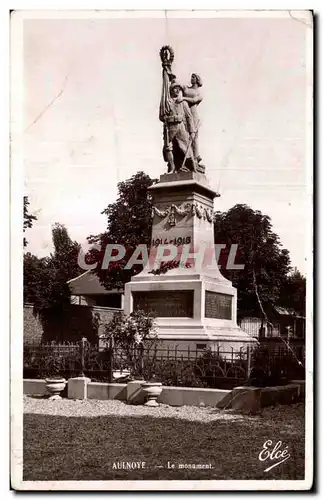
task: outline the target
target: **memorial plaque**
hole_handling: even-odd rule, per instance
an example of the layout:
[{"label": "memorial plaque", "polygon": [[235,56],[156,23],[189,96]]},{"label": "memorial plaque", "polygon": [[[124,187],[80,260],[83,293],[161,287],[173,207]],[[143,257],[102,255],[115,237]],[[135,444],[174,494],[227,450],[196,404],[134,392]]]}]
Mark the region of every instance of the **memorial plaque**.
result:
[{"label": "memorial plaque", "polygon": [[194,294],[193,290],[185,290],[181,291],[167,291],[133,292],[133,311],[140,309],[146,312],[154,312],[157,317],[193,317],[193,304]]},{"label": "memorial plaque", "polygon": [[210,318],[222,319],[226,319],[231,320],[232,318],[232,296],[230,295],[218,293],[214,292],[206,291],[205,298],[205,317]]}]

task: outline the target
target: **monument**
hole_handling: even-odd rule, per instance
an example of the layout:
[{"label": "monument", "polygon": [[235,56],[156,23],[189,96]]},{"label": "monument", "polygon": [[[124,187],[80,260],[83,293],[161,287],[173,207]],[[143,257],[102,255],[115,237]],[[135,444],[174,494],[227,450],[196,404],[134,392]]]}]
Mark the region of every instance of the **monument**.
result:
[{"label": "monument", "polygon": [[198,137],[200,122],[197,112],[197,107],[203,99],[200,90],[203,81],[196,73],[191,76],[191,87],[179,83],[172,71],[174,53],[171,47],[165,45],[160,52],[162,67],[162,92],[159,113],[159,118],[163,124],[163,157],[167,165],[167,173],[161,175],[159,181],[150,187],[153,206],[152,238],[149,259],[142,272],[135,276],[125,285],[125,313],[128,314],[137,309],[155,312],[158,338],[171,347],[199,349],[208,346],[219,346],[224,349],[237,348],[256,341],[237,326],[237,289],[219,272],[214,247],[213,203],[215,198],[219,196],[210,186],[199,151]]}]

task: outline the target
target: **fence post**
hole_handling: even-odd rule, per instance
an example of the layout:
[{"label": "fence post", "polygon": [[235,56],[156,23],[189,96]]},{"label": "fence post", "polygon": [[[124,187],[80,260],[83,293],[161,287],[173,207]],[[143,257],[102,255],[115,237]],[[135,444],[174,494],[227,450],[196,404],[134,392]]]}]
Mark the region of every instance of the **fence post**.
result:
[{"label": "fence post", "polygon": [[[143,380],[144,378],[144,348],[142,344],[140,346],[140,376]],[[149,354],[149,350],[148,348],[148,352]]]},{"label": "fence post", "polygon": [[249,344],[247,347],[247,379],[249,379],[251,371],[251,350]]},{"label": "fence post", "polygon": [[110,336],[109,343],[108,355],[109,357],[108,361],[109,365],[108,372],[108,382],[111,383],[113,382],[113,359],[114,347],[113,336]]},{"label": "fence post", "polygon": [[84,356],[85,344],[87,341],[88,340],[84,337],[83,336],[80,342],[80,346],[81,362],[81,370],[80,377],[85,377],[84,370],[85,372]]}]

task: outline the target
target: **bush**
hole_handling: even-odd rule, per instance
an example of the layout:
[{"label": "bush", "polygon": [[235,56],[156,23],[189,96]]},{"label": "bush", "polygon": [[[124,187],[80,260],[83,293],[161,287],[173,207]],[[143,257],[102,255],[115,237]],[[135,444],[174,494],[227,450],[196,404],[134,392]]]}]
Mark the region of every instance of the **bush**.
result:
[{"label": "bush", "polygon": [[[55,376],[61,376],[67,379],[81,375],[82,370],[81,353],[80,346],[76,345],[75,347],[69,348],[63,345],[58,345],[54,344],[43,346],[24,346],[23,367],[23,374],[24,378],[38,378],[43,379]],[[88,343],[84,346],[84,375],[89,377],[94,381],[108,382],[112,380],[112,373],[111,354],[108,350],[99,352],[96,347]]]},{"label": "bush", "polygon": [[195,368],[194,361],[188,360],[173,360],[169,359],[165,360],[151,360],[145,361],[143,372],[145,379],[150,380],[155,380],[160,382],[166,386],[196,387],[205,387],[205,385],[201,379],[196,375],[194,368]]},{"label": "bush", "polygon": [[209,349],[207,349],[200,358],[197,359],[195,365],[195,374],[203,383],[205,387],[224,389],[230,389],[245,382],[247,375],[247,359],[239,352],[235,353],[229,360],[218,352],[213,352]]},{"label": "bush", "polygon": [[128,368],[132,371],[132,376],[142,376],[143,364],[143,355],[145,349],[151,349],[158,341],[154,327],[154,315],[141,310],[133,311],[130,315],[125,315],[120,312],[114,314],[113,318],[105,327],[105,337],[106,344],[110,346],[107,350],[114,349],[114,368],[120,365],[117,369]]},{"label": "bush", "polygon": [[265,387],[286,385],[290,380],[299,378],[303,379],[305,376],[305,370],[293,354],[285,349],[279,349],[278,351],[265,344],[261,344],[253,350],[251,361],[252,368],[248,382],[249,385],[253,385],[259,387]]},{"label": "bush", "polygon": [[80,375],[81,363],[80,356],[78,351],[72,352],[67,350],[65,351],[52,344],[51,346],[39,346],[35,347],[29,346],[24,346],[23,361],[23,374],[24,378],[37,378],[44,379],[49,377],[60,376],[67,378]]},{"label": "bush", "polygon": [[148,356],[143,359],[142,374],[146,380],[156,380],[167,386],[197,387],[206,388],[232,389],[246,380],[246,372],[247,362],[239,354],[239,358],[229,361],[222,357],[217,353],[207,350],[198,357],[191,359],[156,359],[156,356]]}]

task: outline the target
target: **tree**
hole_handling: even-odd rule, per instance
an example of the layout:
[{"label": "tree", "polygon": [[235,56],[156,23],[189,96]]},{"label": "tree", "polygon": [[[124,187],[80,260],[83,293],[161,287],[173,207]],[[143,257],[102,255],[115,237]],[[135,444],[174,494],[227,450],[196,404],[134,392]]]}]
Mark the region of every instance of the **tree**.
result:
[{"label": "tree", "polygon": [[37,300],[40,291],[42,287],[42,282],[44,278],[43,274],[46,266],[46,258],[40,258],[28,252],[24,255],[23,266],[23,285],[24,303],[34,304]]},{"label": "tree", "polygon": [[[24,212],[23,213],[24,217],[23,226],[23,232],[25,232],[27,228],[32,228],[33,224],[33,221],[37,220],[37,218],[35,215],[29,214],[28,206],[30,205],[29,201],[27,196],[24,196],[24,204],[23,208]],[[23,242],[23,246],[26,247],[28,243],[28,242],[24,236]]]},{"label": "tree", "polygon": [[[288,250],[282,248],[278,235],[273,232],[271,220],[268,216],[252,209],[246,205],[239,204],[224,213],[216,212],[214,226],[216,244],[225,243],[226,247],[221,253],[220,261],[222,274],[231,281],[238,290],[238,316],[257,315],[261,314],[265,318],[271,306],[279,300],[282,287],[285,283],[290,269],[290,259]],[[238,244],[236,264],[243,264],[245,269],[227,270],[228,256],[232,244]]]},{"label": "tree", "polygon": [[61,314],[69,308],[70,304],[70,291],[67,281],[80,273],[80,269],[78,265],[78,254],[81,246],[75,241],[72,241],[68,234],[66,227],[60,224],[55,224],[52,229],[52,239],[54,247],[54,252],[48,257],[40,259],[32,254],[27,253],[24,258],[24,302],[31,302],[34,306],[34,310],[35,314],[43,317],[50,313],[53,314]]},{"label": "tree", "polygon": [[285,307],[293,310],[299,315],[305,317],[306,311],[306,279],[300,272],[297,268],[294,268],[292,272],[287,276],[286,281],[283,286],[281,290],[280,299],[280,304]]},{"label": "tree", "polygon": [[72,241],[65,226],[56,222],[52,229],[52,239],[54,247],[54,253],[51,254],[51,258],[52,264],[62,280],[67,281],[81,272],[78,263],[78,257],[81,246],[76,241]]},{"label": "tree", "polygon": [[[139,244],[150,246],[152,219],[151,214],[152,208],[151,197],[149,194],[148,189],[155,181],[143,172],[138,172],[129,179],[118,184],[118,197],[116,201],[108,206],[102,213],[107,216],[107,231],[96,236],[92,235],[88,237],[88,242],[92,244],[99,244],[102,250],[91,250],[87,258],[88,263],[95,262],[99,263],[94,271],[98,276],[103,285],[108,289],[117,288],[122,289],[125,283],[130,281],[131,277],[142,270],[142,265],[138,264],[128,270],[123,268]],[[111,262],[107,270],[102,268],[106,245],[115,244],[123,245],[126,249],[126,253],[123,259],[115,262]]]}]

